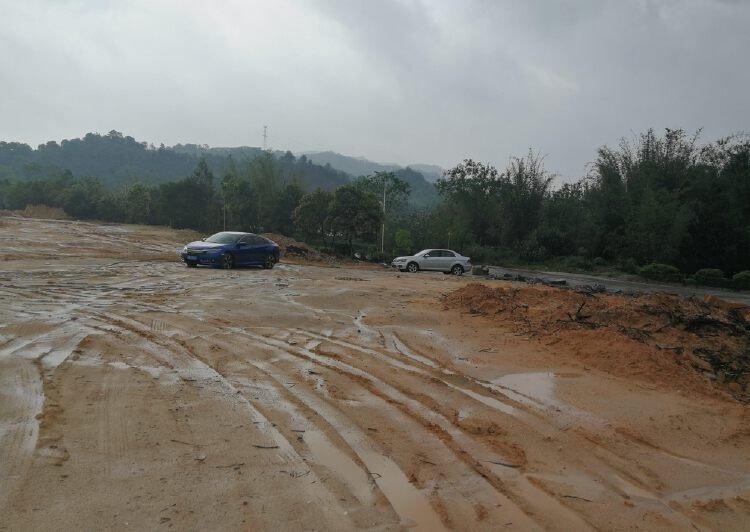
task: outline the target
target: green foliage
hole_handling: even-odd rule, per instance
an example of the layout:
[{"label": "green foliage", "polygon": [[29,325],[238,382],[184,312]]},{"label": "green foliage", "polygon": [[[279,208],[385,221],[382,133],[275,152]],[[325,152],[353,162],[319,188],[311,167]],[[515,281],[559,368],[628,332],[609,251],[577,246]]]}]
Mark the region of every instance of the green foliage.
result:
[{"label": "green foliage", "polygon": [[548,250],[541,241],[539,233],[535,231],[526,239],[521,247],[520,256],[523,260],[533,263],[542,262],[550,258],[550,254]]},{"label": "green foliage", "polygon": [[329,216],[331,227],[335,235],[343,237],[349,244],[350,250],[353,250],[352,243],[355,237],[366,238],[374,238],[382,221],[382,211],[377,196],[354,183],[339,187],[334,193],[329,209]]},{"label": "green foliage", "polygon": [[494,167],[468,159],[446,173],[445,178],[438,181],[437,188],[449,207],[451,218],[462,218],[468,222],[469,229],[479,244],[487,244],[531,250],[534,255],[543,248],[539,235],[534,235],[533,241],[525,242],[541,222],[544,204],[549,195],[552,177],[544,168],[542,158],[530,151],[527,156],[522,158],[514,157],[504,172],[500,174]]},{"label": "green foliage", "polygon": [[714,286],[719,287],[726,286],[728,282],[724,274],[721,270],[713,268],[706,268],[698,270],[693,276],[693,279],[697,284],[707,286]]},{"label": "green foliage", "polygon": [[313,192],[303,196],[293,213],[293,220],[298,232],[307,239],[315,241],[322,241],[326,236],[328,227],[330,206],[333,198],[333,194],[322,189],[318,189]]},{"label": "green foliage", "polygon": [[732,277],[733,287],[737,289],[744,290],[750,290],[750,270],[744,270],[737,273]]},{"label": "green foliage", "polygon": [[620,267],[624,272],[632,274],[637,274],[639,270],[638,264],[632,257],[626,259],[621,265]]},{"label": "green foliage", "polygon": [[683,277],[679,270],[676,267],[669,265],[657,263],[652,263],[641,267],[638,274],[647,279],[663,282],[681,282]]},{"label": "green foliage", "polygon": [[396,253],[409,253],[411,250],[413,245],[412,236],[408,230],[404,229],[398,229],[395,234],[394,240],[395,242],[395,249]]}]

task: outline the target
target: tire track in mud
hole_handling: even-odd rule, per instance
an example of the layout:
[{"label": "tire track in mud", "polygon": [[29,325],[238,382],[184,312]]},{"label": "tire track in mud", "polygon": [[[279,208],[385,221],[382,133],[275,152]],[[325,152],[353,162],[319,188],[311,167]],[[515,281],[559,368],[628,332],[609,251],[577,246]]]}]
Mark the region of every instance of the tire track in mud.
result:
[{"label": "tire track in mud", "polygon": [[[490,488],[506,507],[516,507],[526,516],[535,513],[529,506],[531,501],[537,501],[532,505],[538,508],[536,515],[552,515],[549,519],[548,523],[566,524],[582,529],[590,526],[572,510],[515,474],[514,469],[501,466],[494,466],[504,470],[504,482],[500,480],[501,476],[471,456],[480,455],[490,459],[484,462],[508,463],[507,459],[497,456],[495,450],[484,448],[477,450],[477,444],[456,427],[446,418],[420,402],[405,395],[385,382],[355,367],[317,354],[307,349],[290,346],[284,342],[220,324],[231,333],[243,335],[268,346],[277,348],[283,352],[328,368],[345,377],[352,379],[365,388],[373,395],[391,404],[395,404],[406,415],[422,426],[431,437],[436,437],[449,448],[457,459],[463,462],[480,477],[489,483]],[[523,484],[519,491],[524,491],[524,498],[520,499],[507,489],[506,483],[510,481]],[[474,453],[466,451],[464,447],[474,447]],[[455,444],[455,439],[462,440],[463,446]],[[535,526],[529,521],[529,526]]]},{"label": "tire track in mud", "polygon": [[[416,530],[444,530],[443,524],[427,500],[412,484],[396,463],[376,448],[367,434],[359,428],[343,413],[328,402],[305,390],[295,387],[293,391],[282,385],[295,377],[285,372],[283,380],[274,375],[279,370],[278,366],[256,360],[243,360],[251,365],[276,384],[276,389],[293,398],[306,409],[305,417],[309,422],[319,416],[322,422],[317,424],[318,430],[309,434],[305,432],[303,439],[316,459],[325,462],[327,453],[325,449],[334,444],[325,434],[322,424],[341,439],[349,452],[355,455],[361,466],[350,460],[351,464],[346,464],[346,459],[338,456],[331,457],[329,467],[349,485],[352,494],[364,504],[368,504],[370,498],[365,495],[367,487],[361,480],[365,479],[368,484],[372,482],[388,501],[393,509],[402,519],[402,524]],[[363,476],[353,475],[343,468],[351,467],[362,468]],[[277,350],[278,353],[289,355],[286,351]],[[297,378],[294,384],[303,384]]]},{"label": "tire track in mud", "polygon": [[0,354],[0,511],[10,503],[9,499],[17,486],[23,482],[34,455],[41,453],[57,461],[66,458],[65,449],[61,446],[57,435],[51,436],[44,431],[53,416],[59,413],[59,406],[51,395],[50,380],[57,367],[69,357],[88,333],[85,329],[72,331],[62,326],[31,337],[18,337],[6,344]]},{"label": "tire track in mud", "polygon": [[[139,334],[144,334],[150,338],[154,335],[150,331],[146,331],[150,324],[136,321],[128,320],[131,324],[127,327],[129,330],[136,329],[143,329],[136,332]],[[168,339],[168,341],[177,343],[181,345],[182,350],[190,352],[190,356],[197,357],[197,355],[191,347],[178,340]],[[300,358],[294,354],[296,353],[291,353],[281,350],[281,354],[291,355],[298,359]],[[502,502],[509,506],[514,506],[509,500],[503,498]],[[383,399],[389,402],[393,402],[388,398]],[[206,325],[206,322],[201,322],[201,325]],[[315,362],[320,364],[320,359]],[[110,318],[109,323],[113,322]],[[377,393],[373,395],[377,397]],[[382,460],[381,465],[382,467]]]},{"label": "tire track in mud", "polygon": [[[301,388],[306,384],[297,377],[301,373],[298,356],[286,350],[259,342],[255,344],[278,354],[272,361],[266,362],[255,359],[241,359],[246,363],[261,371],[264,376],[275,381],[277,389],[291,400],[303,406],[306,410],[308,422],[320,417],[323,425],[331,430],[341,439],[348,450],[361,461],[368,471],[377,471],[374,481],[390,502],[395,511],[405,519],[407,523],[411,521],[428,530],[434,530],[437,526],[432,510],[415,489],[397,464],[378,450],[371,437],[362,430],[343,412],[329,400],[320,397],[312,391]],[[212,337],[211,346],[219,345],[227,351],[237,352],[237,345]],[[373,398],[384,400],[377,405],[379,410],[388,411],[390,401],[372,393]],[[291,362],[296,371],[284,371],[279,366],[279,362]],[[351,382],[353,388],[361,387],[361,378]],[[493,505],[499,501],[491,498],[486,503]],[[318,431],[326,432],[319,424]],[[276,376],[283,371],[283,379]],[[320,458],[319,453],[313,452],[316,458]],[[524,519],[516,515],[517,522]],[[468,501],[467,493],[461,493]],[[339,465],[339,474],[344,473]],[[461,494],[460,486],[455,490]],[[445,484],[450,484],[450,480],[445,480]],[[432,437],[426,431],[425,436]],[[476,492],[471,493],[476,498]],[[286,386],[292,384],[293,388]],[[485,494],[480,494],[479,499]]]},{"label": "tire track in mud", "polygon": [[[529,407],[536,402],[509,399],[520,395],[512,389],[460,374],[446,368],[436,361],[415,353],[394,334],[388,336],[381,334],[393,348],[391,354],[342,340],[323,337],[313,332],[297,329],[297,333],[329,342],[373,356],[387,363],[444,384],[501,413],[510,415],[530,430],[542,437],[548,437],[552,434],[566,442],[566,448],[587,448],[594,454],[589,456],[589,462],[584,463],[566,456],[566,465],[578,467],[572,474],[587,479],[591,485],[600,484],[621,498],[619,502],[637,498],[668,519],[676,520],[680,526],[693,526],[693,519],[689,512],[674,507],[644,481],[632,473],[633,465],[631,459],[605,447],[582,430],[571,433],[566,432],[572,421],[549,417],[549,412]],[[533,485],[555,498],[556,493],[542,482],[546,475],[529,473],[527,477]],[[615,431],[607,428],[605,420],[595,420],[599,431],[609,434],[616,441],[620,439]],[[626,437],[626,442],[638,448],[653,451],[652,447]],[[394,356],[397,351],[409,362],[397,360]],[[590,460],[593,456],[597,467],[592,471]],[[645,473],[652,476],[657,475],[646,468]],[[701,466],[716,469],[709,465],[698,462]],[[501,394],[505,401],[498,400],[497,394]],[[676,456],[669,456],[674,459],[689,460]],[[472,385],[482,392],[471,390]]]},{"label": "tire track in mud", "polygon": [[[175,339],[153,333],[147,325],[124,316],[100,313],[93,317],[122,333],[134,335],[146,344],[143,348],[161,364],[165,364],[174,369],[184,381],[193,386],[197,385],[204,389],[213,389],[214,395],[239,405],[248,412],[251,422],[259,432],[267,437],[270,442],[258,446],[273,449],[277,457],[277,463],[295,467],[299,469],[304,468],[304,460],[296,451],[292,445],[265,415],[248,400],[243,393],[213,368],[200,359],[189,346],[183,345]],[[321,491],[310,492],[310,496],[317,500],[321,508],[328,513],[333,510],[338,509],[335,513],[342,517],[346,515],[336,498],[324,487]],[[157,349],[148,349],[149,344]],[[164,349],[168,355],[159,352]],[[316,479],[317,483],[321,485],[320,480]],[[345,528],[351,528],[351,524]]]},{"label": "tire track in mud", "polygon": [[[572,459],[565,463],[575,463],[580,470],[577,474],[589,479],[590,485],[602,484],[624,501],[634,497],[646,500],[647,505],[655,506],[654,510],[669,519],[678,521],[684,527],[692,524],[691,516],[684,512],[676,510],[661,500],[661,496],[645,488],[642,480],[635,477],[630,473],[632,466],[627,457],[623,457],[586,438],[567,434],[554,424],[549,422],[543,414],[527,407],[522,403],[510,406],[497,400],[494,395],[499,392],[496,385],[461,375],[445,368],[430,359],[409,352],[408,348],[401,340],[399,346],[395,350],[404,356],[410,362],[416,362],[423,367],[411,366],[395,358],[393,353],[386,354],[378,350],[365,347],[328,336],[324,336],[295,328],[295,332],[322,341],[326,341],[373,356],[379,360],[391,365],[440,382],[502,413],[512,415],[517,418],[529,428],[541,435],[549,434],[551,430],[559,436],[563,435],[568,439],[572,438],[570,445],[577,446],[583,445],[589,447],[594,452],[599,464],[599,471],[591,471],[588,465]],[[539,496],[534,490],[543,492],[557,500],[557,495],[542,482],[545,475],[528,474],[524,479],[524,490],[526,498]],[[400,390],[416,401],[421,400],[408,389],[401,386]],[[473,384],[483,389],[481,394],[466,388]],[[495,474],[501,479],[510,476],[506,471],[501,470]],[[457,378],[460,387],[445,381]],[[568,504],[559,503],[575,512]],[[435,377],[435,370],[439,370],[441,375]],[[513,411],[517,406],[523,409]],[[425,405],[429,409],[435,406]],[[386,336],[380,333],[381,339]],[[396,347],[395,341],[390,343]]]},{"label": "tire track in mud", "polygon": [[[505,507],[519,509],[525,517],[527,525],[533,527],[537,525],[528,517],[544,515],[547,525],[566,528],[587,529],[592,527],[573,510],[546,494],[517,473],[514,467],[510,468],[499,464],[508,463],[509,459],[497,455],[497,451],[474,441],[442,415],[416,399],[411,398],[384,381],[348,364],[319,355],[305,348],[292,347],[284,342],[238,330],[231,332],[244,335],[261,343],[328,368],[356,382],[367,389],[370,393],[393,405],[424,428],[427,433],[437,438],[451,450],[453,455],[488,483],[488,487],[496,492],[496,496]],[[520,514],[516,514],[516,519],[521,520]],[[513,483],[515,489],[509,489]],[[481,461],[476,456],[484,457]]]},{"label": "tire track in mud", "polygon": [[[636,448],[640,452],[656,453],[679,463],[726,474],[737,479],[732,485],[744,485],[750,481],[750,476],[730,471],[671,452],[615,430],[604,420],[563,404],[552,406],[525,395],[509,387],[468,376],[462,376],[465,385],[466,381],[482,388],[484,392],[497,392],[508,396],[519,408],[514,416],[530,429],[541,435],[549,434],[550,429],[565,440],[568,448],[589,448],[598,467],[596,471],[587,472],[589,464],[567,458],[565,463],[577,465],[579,471],[573,474],[588,476],[590,482],[598,482],[621,497],[623,501],[635,498],[645,502],[644,506],[649,507],[667,519],[675,520],[682,527],[695,526],[694,516],[689,510],[670,504],[672,498],[667,494],[663,495],[655,488],[632,472],[634,463],[629,456],[606,447],[599,441],[591,436],[584,426],[594,427],[598,432],[606,434],[615,444],[624,443]],[[393,350],[412,360],[435,369],[444,375],[452,376],[457,374],[438,362],[416,353],[393,332],[388,339]],[[541,489],[554,496],[554,492],[541,481],[549,475],[529,473],[529,478]],[[635,461],[636,466],[651,480],[658,479],[658,474]],[[497,400],[489,403],[485,397],[474,397],[481,402],[496,408]],[[566,432],[573,424],[579,427],[572,433]],[[501,404],[498,409],[504,412],[507,407]]]},{"label": "tire track in mud", "polygon": [[[281,353],[290,354],[329,368],[346,377],[353,378],[360,386],[372,379],[377,381],[375,386],[364,385],[371,394],[391,404],[396,404],[401,411],[409,417],[416,420],[434,438],[435,436],[450,448],[456,458],[464,462],[477,474],[491,485],[504,505],[521,508],[528,507],[531,500],[538,510],[537,514],[546,512],[556,514],[550,523],[563,523],[580,528],[590,526],[580,519],[575,510],[568,507],[524,477],[518,475],[512,468],[491,464],[491,462],[506,463],[513,461],[500,456],[483,462],[491,465],[485,466],[470,456],[482,455],[491,458],[497,450],[485,448],[468,454],[464,447],[471,447],[475,443],[467,443],[472,440],[461,429],[454,426],[448,419],[413,397],[410,390],[401,388],[398,392],[382,393],[388,386],[384,382],[357,368],[328,359],[306,349],[294,348],[283,342],[228,327],[222,324],[218,325],[233,333],[248,336],[265,345],[279,349]],[[379,352],[370,350],[375,355],[387,363],[394,359]],[[507,489],[507,484],[521,484],[513,490],[524,494],[520,497]],[[355,347],[360,350],[366,348],[345,342],[347,347]],[[454,440],[464,440],[462,445],[455,445]],[[329,337],[319,337],[324,341],[333,340]],[[402,366],[401,369],[412,370],[411,366]],[[534,510],[521,510],[533,514]],[[515,500],[512,503],[508,496]]]},{"label": "tire track in mud", "polygon": [[[311,394],[303,397],[295,396],[306,408],[313,408],[319,415],[324,412],[323,418],[337,435],[344,440],[352,451],[370,471],[377,470],[381,476],[374,482],[387,498],[396,512],[404,518],[407,525],[416,523],[416,530],[443,530],[443,524],[428,503],[412,485],[398,466],[387,457],[362,442],[368,441],[368,437],[334,410],[327,403],[317,401]],[[198,356],[193,349],[179,341],[169,338],[156,338],[150,330],[146,330],[147,325],[129,318],[106,316],[106,321],[111,325],[118,326],[166,348],[175,354],[176,350],[187,352],[191,358],[207,368],[211,367]],[[263,419],[262,424],[276,432],[275,439],[276,443],[283,441],[286,447],[285,458],[302,460],[293,447],[263,414],[253,406],[250,407]],[[256,368],[279,385],[283,384],[259,364]],[[216,373],[227,386],[234,386],[217,372]],[[249,406],[249,400],[243,398]],[[242,389],[236,389],[240,394]],[[170,348],[167,344],[173,344]]]}]

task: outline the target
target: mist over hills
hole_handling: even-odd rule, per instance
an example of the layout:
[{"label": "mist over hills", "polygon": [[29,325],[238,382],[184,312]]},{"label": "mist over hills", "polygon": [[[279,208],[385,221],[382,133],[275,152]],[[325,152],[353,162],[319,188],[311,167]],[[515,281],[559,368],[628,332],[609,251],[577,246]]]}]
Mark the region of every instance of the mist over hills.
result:
[{"label": "mist over hills", "polygon": [[347,156],[333,151],[328,151],[316,152],[301,152],[316,164],[329,164],[334,168],[341,170],[353,176],[369,175],[377,171],[397,171],[402,169],[409,168],[421,174],[429,182],[435,183],[442,175],[444,170],[439,166],[427,164],[408,164],[405,167],[394,163],[380,163],[369,160],[364,157]]}]

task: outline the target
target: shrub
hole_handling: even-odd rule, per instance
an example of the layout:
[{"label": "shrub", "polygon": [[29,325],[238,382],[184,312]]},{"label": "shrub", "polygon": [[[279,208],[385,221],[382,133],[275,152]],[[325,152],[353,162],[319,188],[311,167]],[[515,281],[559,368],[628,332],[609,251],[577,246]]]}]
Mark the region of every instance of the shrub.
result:
[{"label": "shrub", "polygon": [[607,261],[602,257],[597,257],[593,259],[593,265],[598,267],[602,267],[607,265]]},{"label": "shrub", "polygon": [[498,265],[504,262],[512,261],[513,257],[509,250],[505,248],[486,246],[481,246],[476,244],[472,244],[462,248],[459,250],[461,254],[470,257],[474,264],[491,264]]},{"label": "shrub", "polygon": [[577,270],[590,271],[593,267],[592,261],[588,258],[584,256],[572,255],[563,258],[560,263],[562,269],[568,271],[568,270],[575,271]]},{"label": "shrub", "polygon": [[727,282],[723,272],[720,269],[706,268],[697,271],[693,276],[693,278],[697,284],[707,286],[726,286]]},{"label": "shrub", "polygon": [[750,290],[750,270],[745,270],[735,274],[732,278],[734,288],[744,290]]},{"label": "shrub", "polygon": [[398,229],[395,234],[394,238],[396,251],[399,253],[409,253],[413,246],[413,242],[411,234],[408,230],[404,229]]},{"label": "shrub", "polygon": [[26,205],[25,209],[20,214],[25,217],[34,218],[58,220],[67,220],[71,218],[66,214],[64,210],[58,207],[52,207],[40,204],[41,205]]},{"label": "shrub", "polygon": [[365,259],[368,261],[372,262],[381,263],[386,262],[386,256],[385,254],[380,252],[381,251],[377,251],[375,252],[371,252],[365,255]]},{"label": "shrub", "polygon": [[657,263],[651,263],[639,269],[639,275],[647,279],[664,282],[681,282],[683,278],[682,274],[676,267],[669,265]]},{"label": "shrub", "polygon": [[631,257],[626,260],[621,266],[621,268],[624,272],[632,274],[639,274],[639,268],[637,262]]},{"label": "shrub", "polygon": [[531,241],[527,241],[522,247],[520,255],[523,260],[533,263],[543,262],[549,258],[550,256],[546,248],[537,241],[533,240]]}]

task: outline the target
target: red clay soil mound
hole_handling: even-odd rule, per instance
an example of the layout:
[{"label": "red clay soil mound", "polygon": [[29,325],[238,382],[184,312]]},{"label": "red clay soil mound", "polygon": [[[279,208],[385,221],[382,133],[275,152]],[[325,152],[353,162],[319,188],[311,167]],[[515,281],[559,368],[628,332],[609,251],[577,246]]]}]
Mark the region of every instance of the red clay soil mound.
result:
[{"label": "red clay soil mound", "polygon": [[273,241],[279,245],[282,257],[297,259],[306,261],[332,263],[336,262],[335,258],[322,253],[310,246],[302,242],[299,242],[292,238],[280,234],[270,233],[265,233],[261,235]]},{"label": "red clay soil mound", "polygon": [[729,393],[736,398],[745,401],[750,400],[750,309],[711,297],[702,300],[663,294],[648,294],[632,297],[603,294],[584,294],[556,288],[535,286],[491,287],[478,283],[471,283],[442,297],[446,309],[462,309],[469,313],[485,316],[500,325],[551,346],[562,356],[569,354],[588,365],[620,376],[632,376],[662,385],[674,386],[683,390],[716,390]]}]

